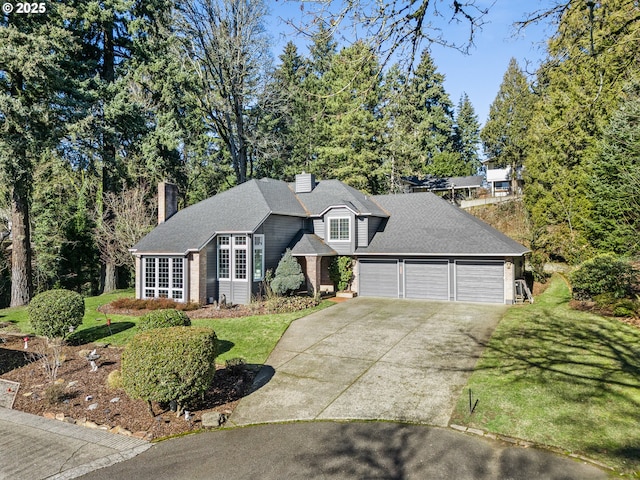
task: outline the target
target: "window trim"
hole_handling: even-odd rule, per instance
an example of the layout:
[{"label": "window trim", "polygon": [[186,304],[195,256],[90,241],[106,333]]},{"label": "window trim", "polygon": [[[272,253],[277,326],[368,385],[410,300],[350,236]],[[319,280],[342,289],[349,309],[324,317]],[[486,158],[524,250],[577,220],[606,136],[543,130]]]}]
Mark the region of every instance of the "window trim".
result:
[{"label": "window trim", "polygon": [[[159,256],[142,256],[142,281],[141,298],[145,299],[160,298],[168,298],[178,302],[186,302],[186,257],[161,255]],[[164,270],[166,267],[166,272],[162,272],[163,287],[160,285],[161,281],[161,263]]]},{"label": "window trim", "polygon": [[[338,242],[347,243],[351,242],[351,217],[347,216],[338,216],[334,217],[328,217],[328,228],[327,237],[329,242]],[[342,232],[340,225],[340,220],[347,220],[347,238],[343,239],[339,238]],[[333,221],[338,221],[338,238],[332,238],[332,230],[331,225]]]},{"label": "window trim", "polygon": [[[265,249],[265,238],[264,234],[253,234],[252,251],[252,277],[253,281],[261,281],[264,279],[265,271],[265,259],[264,255]],[[256,277],[256,252],[260,252],[260,272],[259,270],[260,275]],[[260,245],[256,245],[256,240],[259,240]]]},{"label": "window trim", "polygon": [[[246,235],[241,235],[235,236],[234,234],[232,244],[233,242],[232,253],[232,261],[233,281],[246,282],[249,280],[249,267],[248,244],[248,240]],[[244,252],[244,278],[239,278],[238,275],[239,271],[238,269],[240,262],[238,262],[237,254],[240,252]],[[242,238],[244,238],[244,243],[237,243],[237,239],[238,240]]]},{"label": "window trim", "polygon": [[[220,281],[231,281],[232,261],[232,241],[230,235],[219,235],[217,241],[217,257],[216,261],[217,275],[217,279]],[[227,252],[227,266],[226,264],[227,275],[223,277],[220,275],[221,269],[220,267],[221,263],[221,256],[220,252],[223,250]],[[222,243],[222,240],[227,240],[227,243]]]}]

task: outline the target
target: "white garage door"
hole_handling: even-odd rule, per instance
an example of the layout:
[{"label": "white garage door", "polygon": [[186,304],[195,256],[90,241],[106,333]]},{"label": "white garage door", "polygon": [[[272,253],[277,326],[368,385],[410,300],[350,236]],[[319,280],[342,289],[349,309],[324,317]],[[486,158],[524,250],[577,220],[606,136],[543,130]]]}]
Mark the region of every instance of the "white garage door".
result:
[{"label": "white garage door", "polygon": [[448,260],[438,261],[429,261],[405,260],[405,298],[441,300],[449,300],[449,264]]},{"label": "white garage door", "polygon": [[456,262],[456,300],[461,301],[494,303],[504,303],[504,262],[500,261],[473,261],[461,260]]},{"label": "white garage door", "polygon": [[385,297],[398,298],[398,264],[397,260],[359,260],[359,296],[366,296]]}]

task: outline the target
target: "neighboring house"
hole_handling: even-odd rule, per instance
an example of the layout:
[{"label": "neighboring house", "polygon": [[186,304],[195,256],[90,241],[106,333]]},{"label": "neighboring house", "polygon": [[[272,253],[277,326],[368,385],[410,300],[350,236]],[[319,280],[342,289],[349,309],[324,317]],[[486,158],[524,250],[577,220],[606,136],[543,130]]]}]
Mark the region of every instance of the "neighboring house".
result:
[{"label": "neighboring house", "polygon": [[272,179],[252,180],[184,209],[167,218],[165,212],[175,212],[174,204],[165,209],[166,200],[175,198],[174,186],[161,184],[159,225],[131,249],[136,261],[136,298],[166,297],[181,301],[189,300],[204,303],[225,300],[232,303],[247,304],[257,294],[267,269],[275,269],[284,251],[289,247],[304,268],[308,291],[332,290],[328,275],[329,264],[336,255],[349,255],[355,259],[353,290],[361,296],[371,296],[499,303],[514,303],[514,281],[523,275],[525,248],[488,225],[431,193],[368,196],[336,180],[315,181],[313,174],[298,174],[294,184]]},{"label": "neighboring house", "polygon": [[449,194],[449,197],[453,191],[454,197],[460,197],[463,199],[470,199],[481,189],[485,178],[481,175],[476,176],[450,177],[441,178],[429,175],[421,180],[417,176],[403,177],[402,182],[408,192],[435,192]]},{"label": "neighboring house", "polygon": [[522,175],[522,166],[516,169],[515,187],[515,191],[514,191],[512,171],[511,165],[505,168],[494,168],[493,162],[485,160],[484,165],[486,173],[486,179],[491,191],[491,195],[495,197],[500,196],[505,196],[522,193],[523,184]]}]

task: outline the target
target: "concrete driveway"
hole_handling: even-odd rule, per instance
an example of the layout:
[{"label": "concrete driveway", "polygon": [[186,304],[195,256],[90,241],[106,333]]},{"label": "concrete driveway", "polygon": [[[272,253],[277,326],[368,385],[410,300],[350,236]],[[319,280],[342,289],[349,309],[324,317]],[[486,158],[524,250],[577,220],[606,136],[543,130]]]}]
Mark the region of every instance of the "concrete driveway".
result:
[{"label": "concrete driveway", "polygon": [[293,322],[272,353],[257,378],[254,392],[242,399],[229,420],[230,425],[244,425],[299,420],[358,420],[378,419],[446,426],[464,385],[482,351],[482,347],[506,310],[507,306],[389,299],[356,298]]}]

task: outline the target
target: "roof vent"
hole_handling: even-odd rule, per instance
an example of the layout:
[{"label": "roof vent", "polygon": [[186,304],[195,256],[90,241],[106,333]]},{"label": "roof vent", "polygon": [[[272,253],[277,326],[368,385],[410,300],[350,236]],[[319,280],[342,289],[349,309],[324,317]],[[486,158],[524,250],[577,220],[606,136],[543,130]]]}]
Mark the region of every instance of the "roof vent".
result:
[{"label": "roof vent", "polygon": [[312,191],[315,186],[315,175],[303,172],[300,174],[296,175],[295,180],[295,193],[307,193]]}]

